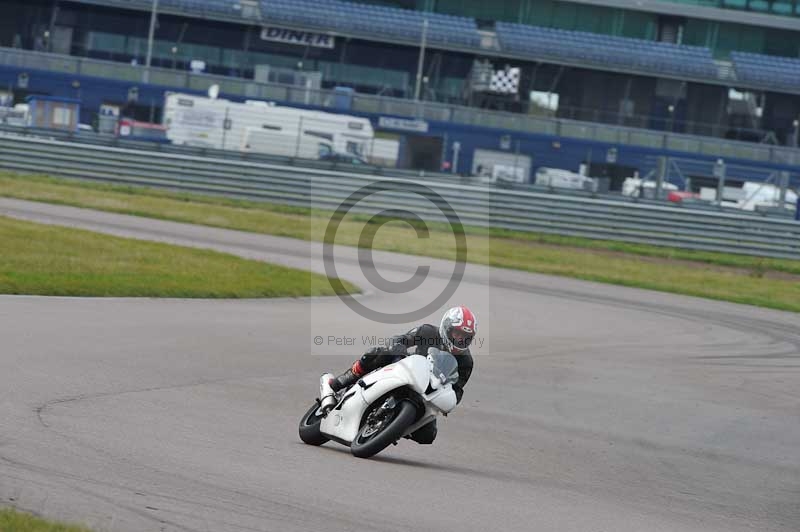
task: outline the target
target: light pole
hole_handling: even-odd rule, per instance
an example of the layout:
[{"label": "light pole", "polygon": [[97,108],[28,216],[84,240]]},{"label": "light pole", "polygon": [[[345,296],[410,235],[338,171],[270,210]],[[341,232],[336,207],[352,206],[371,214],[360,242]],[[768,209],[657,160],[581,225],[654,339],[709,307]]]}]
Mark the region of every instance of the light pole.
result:
[{"label": "light pole", "polygon": [[415,101],[419,101],[423,76],[422,74],[424,66],[424,60],[428,28],[428,20],[426,17],[423,21],[422,35],[419,55],[414,98]]},{"label": "light pole", "polygon": [[670,105],[668,106],[669,118],[669,127],[668,125],[669,132],[673,132],[674,117],[675,107],[674,105]]},{"label": "light pole", "polygon": [[149,81],[149,76],[152,59],[152,55],[155,29],[157,20],[157,13],[159,0],[153,0],[152,4],[151,15],[148,38],[146,61],[143,82],[148,83]]}]

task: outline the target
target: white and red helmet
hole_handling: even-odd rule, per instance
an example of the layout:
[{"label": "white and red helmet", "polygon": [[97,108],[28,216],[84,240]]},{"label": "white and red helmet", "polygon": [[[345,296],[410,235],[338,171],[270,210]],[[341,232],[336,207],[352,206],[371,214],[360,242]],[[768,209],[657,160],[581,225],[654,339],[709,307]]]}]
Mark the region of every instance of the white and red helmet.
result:
[{"label": "white and red helmet", "polygon": [[449,351],[454,354],[463,352],[467,350],[477,332],[477,321],[473,313],[466,306],[457,306],[449,309],[444,315],[440,323],[439,332],[443,342]]}]

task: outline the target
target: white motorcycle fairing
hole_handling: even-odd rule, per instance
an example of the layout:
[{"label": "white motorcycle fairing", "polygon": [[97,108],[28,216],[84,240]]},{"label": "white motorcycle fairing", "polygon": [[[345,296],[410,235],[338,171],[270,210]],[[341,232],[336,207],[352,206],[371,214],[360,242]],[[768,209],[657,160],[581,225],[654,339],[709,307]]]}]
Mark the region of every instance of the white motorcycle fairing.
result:
[{"label": "white motorcycle fairing", "polygon": [[[428,359],[420,355],[410,355],[397,362],[379,369],[361,378],[359,382],[348,389],[337,404],[320,423],[320,432],[334,440],[347,445],[354,440],[360,428],[364,414],[370,405],[392,390],[407,386],[422,396],[426,404],[426,411],[420,419],[407,429],[405,434],[409,434],[429,422],[435,417],[434,408],[445,414],[455,408],[456,396],[450,384],[434,387],[430,366]],[[425,395],[430,383],[432,389],[430,394]]]}]

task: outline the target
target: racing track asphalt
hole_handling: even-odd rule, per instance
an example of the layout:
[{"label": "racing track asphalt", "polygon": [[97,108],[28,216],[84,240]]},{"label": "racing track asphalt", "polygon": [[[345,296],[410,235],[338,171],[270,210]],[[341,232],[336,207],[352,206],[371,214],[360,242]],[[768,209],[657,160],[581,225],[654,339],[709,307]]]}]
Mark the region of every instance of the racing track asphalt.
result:
[{"label": "racing track asphalt", "polygon": [[[432,447],[403,441],[372,460],[355,460],[343,446],[308,447],[299,442],[296,424],[315,396],[318,376],[325,370],[342,371],[364,348],[362,335],[389,335],[407,326],[372,324],[354,314],[337,298],[227,301],[0,297],[0,502],[55,518],[83,522],[102,532],[381,530],[640,532],[661,531],[800,531],[800,315],[520,272],[470,266],[452,303],[467,303],[478,313],[484,345],[476,350],[476,368],[460,407],[440,424],[439,437]],[[214,249],[321,272],[320,244],[13,200],[0,200],[0,214],[132,237]],[[376,252],[377,269],[388,278],[403,279],[420,264],[431,264],[432,275],[413,293],[402,297],[368,291],[357,299],[372,308],[399,310],[421,305],[448,280],[451,263]],[[337,266],[342,277],[368,287],[351,248],[337,248]],[[328,336],[353,338],[354,345],[328,345]]]}]

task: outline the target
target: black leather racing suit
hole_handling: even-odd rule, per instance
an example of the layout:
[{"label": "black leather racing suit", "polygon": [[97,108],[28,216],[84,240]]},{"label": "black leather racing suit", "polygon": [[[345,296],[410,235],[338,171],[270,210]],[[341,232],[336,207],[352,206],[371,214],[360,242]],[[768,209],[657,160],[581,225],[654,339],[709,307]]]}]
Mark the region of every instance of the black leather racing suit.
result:
[{"label": "black leather racing suit", "polygon": [[[408,354],[407,350],[412,347],[416,347],[416,354],[426,355],[430,346],[443,351],[448,351],[441,338],[438,327],[430,324],[424,324],[411,330],[405,334],[392,337],[388,347],[375,347],[366,352],[359,361],[363,374],[395,362]],[[473,357],[468,349],[460,353],[454,355],[458,363],[458,380],[453,386],[459,404],[464,392],[464,387],[471,375],[473,367]],[[409,435],[412,439],[422,444],[432,443],[436,436],[436,419]]]}]

